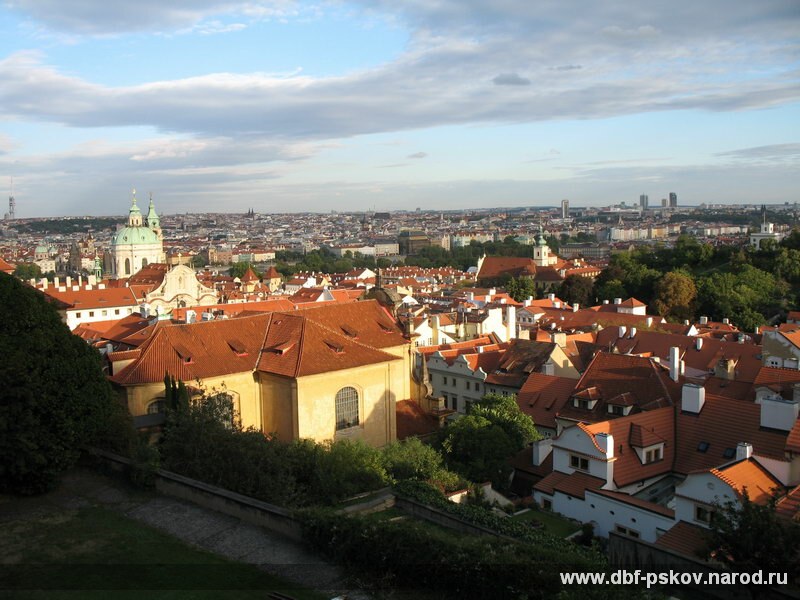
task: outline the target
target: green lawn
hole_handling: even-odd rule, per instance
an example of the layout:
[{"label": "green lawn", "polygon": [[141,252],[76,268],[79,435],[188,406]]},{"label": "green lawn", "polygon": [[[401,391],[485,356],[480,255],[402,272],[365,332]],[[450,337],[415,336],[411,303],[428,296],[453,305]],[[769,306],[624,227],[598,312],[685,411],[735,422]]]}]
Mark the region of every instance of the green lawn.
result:
[{"label": "green lawn", "polygon": [[263,572],[253,566],[227,560],[202,550],[193,548],[170,536],[107,509],[94,507],[77,510],[55,510],[43,517],[4,522],[0,528],[0,598],[64,598],[87,599],[114,598],[201,599],[224,598],[267,598],[266,591],[277,591],[299,600],[321,600],[324,596]]},{"label": "green lawn", "polygon": [[546,531],[560,537],[565,537],[579,530],[581,526],[572,521],[566,519],[554,513],[541,510],[531,510],[511,518],[521,521],[536,521],[542,523]]}]

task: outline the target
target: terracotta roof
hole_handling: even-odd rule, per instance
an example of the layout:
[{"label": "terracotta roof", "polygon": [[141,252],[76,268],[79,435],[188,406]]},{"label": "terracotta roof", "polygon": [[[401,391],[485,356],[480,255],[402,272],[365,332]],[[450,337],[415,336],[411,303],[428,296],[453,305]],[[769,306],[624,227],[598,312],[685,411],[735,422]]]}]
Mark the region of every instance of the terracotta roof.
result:
[{"label": "terracotta roof", "polygon": [[136,288],[132,289],[127,287],[98,289],[94,288],[90,290],[83,288],[73,292],[70,288],[63,292],[50,285],[43,293],[63,303],[72,309],[97,309],[126,306],[137,306],[141,300],[143,296],[136,293]]},{"label": "terracotta roof", "polygon": [[[670,406],[649,411],[621,417],[583,427],[592,437],[598,433],[610,433],[614,439],[614,481],[619,488],[636,482],[672,471],[675,447],[674,438],[674,411]],[[651,463],[643,464],[634,448],[657,444],[664,442],[662,459]]]},{"label": "terracotta roof", "polygon": [[[270,315],[258,315],[253,317],[238,319],[211,321],[182,325],[174,325],[158,328],[152,337],[142,346],[140,358],[109,379],[120,385],[131,385],[161,381],[167,372],[178,380],[187,381],[249,371],[255,368]],[[235,348],[240,346],[241,352]]]},{"label": "terracotta roof", "polygon": [[523,275],[531,276],[536,274],[537,268],[532,258],[525,258],[498,256],[487,256],[484,259],[477,277],[479,280],[484,279],[494,279],[506,277],[519,277]]},{"label": "terracotta roof", "polygon": [[240,281],[244,283],[249,283],[254,282],[260,280],[256,274],[251,267],[248,266],[247,270],[243,275]]},{"label": "terracotta roof", "polygon": [[745,488],[751,501],[761,505],[768,502],[776,492],[782,491],[782,485],[756,461],[751,458],[718,469],[714,468],[710,472],[729,485],[739,496],[743,496]]},{"label": "terracotta roof", "polygon": [[754,344],[737,344],[711,338],[702,338],[701,349],[697,349],[697,338],[655,331],[638,330],[632,339],[628,330],[623,338],[618,337],[618,329],[607,328],[597,334],[597,344],[605,348],[613,347],[620,353],[640,354],[648,352],[663,359],[669,359],[670,347],[678,347],[686,366],[708,375],[722,358],[736,360],[735,372],[736,380],[753,382],[762,365],[761,354],[761,347]]},{"label": "terracotta roof", "polygon": [[277,279],[281,278],[281,274],[276,270],[274,266],[270,266],[268,270],[264,273],[263,278],[266,280],[273,279]]},{"label": "terracotta roof", "polygon": [[151,289],[153,289],[161,284],[170,267],[166,264],[162,263],[152,263],[147,265],[128,278],[128,285],[144,285]]},{"label": "terracotta roof", "polygon": [[264,348],[257,366],[259,371],[290,377],[298,377],[364,366],[366,365],[402,359],[357,341],[358,335],[351,337],[324,324],[316,321],[309,311],[298,311],[294,313],[270,313],[271,319],[264,342]]},{"label": "terracotta roof", "polygon": [[439,422],[437,417],[428,414],[422,409],[418,403],[412,400],[403,400],[396,403],[396,421],[397,439],[401,440],[411,436],[419,436],[421,437],[435,433],[439,430]]},{"label": "terracotta roof", "polygon": [[576,471],[571,474],[563,473],[559,471],[554,471],[550,474],[533,486],[535,490],[551,495],[556,491],[581,499],[585,499],[585,493],[587,489],[592,490],[599,490],[606,482],[602,479],[583,473]]},{"label": "terracotta roof", "polygon": [[735,450],[739,442],[752,443],[754,455],[785,461],[784,449],[789,433],[760,428],[760,405],[751,402],[716,396],[706,393],[705,402],[699,414],[684,413],[676,406],[676,423],[677,429],[676,454],[674,471],[685,474],[697,470],[705,470],[719,466],[735,458]]},{"label": "terracotta roof", "polygon": [[508,461],[511,466],[516,470],[523,471],[541,479],[547,476],[553,472],[553,454],[551,451],[544,460],[541,465],[537,466],[533,465],[532,456],[533,447],[530,445],[527,446]]},{"label": "terracotta roof", "polygon": [[593,388],[597,391],[591,399],[598,398],[594,409],[582,409],[567,403],[557,416],[577,421],[593,422],[604,421],[610,417],[607,408],[608,401],[628,393],[634,412],[644,411],[671,405],[680,398],[680,386],[670,379],[665,369],[647,358],[600,352],[594,358],[575,386],[575,395],[579,397],[584,392],[588,392]]},{"label": "terracotta roof", "polygon": [[776,505],[776,514],[781,517],[798,521],[800,516],[800,485],[793,489],[785,496],[778,501]]},{"label": "terracotta roof", "polygon": [[800,370],[792,369],[768,367],[764,366],[759,371],[752,385],[752,397],[754,400],[756,388],[762,386],[767,387],[788,399],[793,398],[794,385],[800,385]]},{"label": "terracotta roof", "polygon": [[0,256],[0,271],[10,275],[15,271],[15,266],[11,264],[6,261]]},{"label": "terracotta roof", "polygon": [[143,344],[140,358],[111,378],[116,384],[127,385],[161,381],[166,371],[178,379],[186,381],[254,370],[295,377],[402,359],[379,349],[408,344],[397,325],[384,309],[374,301],[364,301],[353,310],[352,305],[328,304],[319,308],[282,313],[278,312],[231,319],[225,319],[179,325],[157,323],[155,333]]},{"label": "terracotta roof", "polygon": [[785,446],[785,450],[793,453],[800,454],[800,418],[795,423],[792,429],[787,437]]},{"label": "terracotta roof", "polygon": [[552,429],[556,428],[555,416],[569,399],[577,380],[567,378],[547,375],[539,373],[531,373],[517,396],[517,403],[521,411],[531,417],[535,424]]},{"label": "terracotta roof", "polygon": [[678,521],[675,525],[664,534],[656,540],[655,545],[693,558],[704,557],[708,555],[708,545],[706,540],[707,530],[699,526],[682,521]]}]

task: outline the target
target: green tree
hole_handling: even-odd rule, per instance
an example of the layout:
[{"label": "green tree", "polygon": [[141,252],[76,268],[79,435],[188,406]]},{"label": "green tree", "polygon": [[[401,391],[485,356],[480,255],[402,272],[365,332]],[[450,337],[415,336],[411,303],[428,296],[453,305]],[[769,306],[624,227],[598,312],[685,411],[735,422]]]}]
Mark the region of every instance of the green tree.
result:
[{"label": "green tree", "polygon": [[[754,503],[750,498],[745,487],[743,496],[739,502],[731,501],[718,505],[713,513],[707,538],[709,547],[716,559],[735,571],[752,573],[758,571],[788,573],[789,581],[793,581],[800,573],[800,524],[778,517],[775,509],[777,497],[772,497],[766,504]],[[751,587],[751,592],[755,596],[756,589]]]},{"label": "green tree", "polygon": [[[231,265],[230,270],[230,276],[234,278],[240,278],[247,272],[248,268],[253,268],[249,262],[236,262]],[[262,273],[259,273],[254,267],[253,270],[260,279]]]},{"label": "green tree", "polygon": [[317,467],[317,483],[316,494],[325,501],[333,503],[340,501],[362,492],[374,490],[388,484],[390,480],[383,466],[380,451],[359,440],[341,440],[329,444],[326,451],[320,455]]},{"label": "green tree", "polygon": [[592,279],[575,275],[569,275],[558,288],[557,293],[558,297],[570,304],[578,304],[583,307],[591,306],[594,302],[594,284]]},{"label": "green tree", "polygon": [[24,493],[39,493],[52,487],[62,472],[75,463],[82,445],[101,443],[112,449],[126,452],[131,432],[125,409],[115,397],[103,372],[100,353],[72,334],[43,295],[11,276],[0,274],[0,313],[6,316],[0,323],[0,380],[3,384],[0,414],[0,490]]},{"label": "green tree", "polygon": [[41,278],[42,274],[41,268],[36,263],[19,263],[15,268],[14,275],[25,281],[27,281],[34,278],[37,279]]},{"label": "green tree", "polygon": [[694,315],[694,305],[697,294],[697,289],[691,276],[681,271],[671,271],[657,281],[655,288],[655,298],[653,305],[658,314],[680,320],[692,319]]},{"label": "green tree", "polygon": [[443,432],[441,446],[448,466],[468,479],[478,482],[489,480],[499,489],[507,488],[511,471],[508,459],[530,442],[540,439],[532,419],[520,411],[514,396],[487,395],[481,400],[472,404],[468,414],[448,426]]},{"label": "green tree", "polygon": [[423,443],[417,437],[411,437],[405,440],[393,442],[382,449],[382,463],[386,471],[395,481],[408,479],[429,480],[435,477],[438,472],[443,466],[441,455],[432,447]]},{"label": "green tree", "polygon": [[530,297],[535,296],[536,290],[533,280],[529,278],[512,278],[506,283],[505,288],[508,294],[517,302],[521,302]]}]

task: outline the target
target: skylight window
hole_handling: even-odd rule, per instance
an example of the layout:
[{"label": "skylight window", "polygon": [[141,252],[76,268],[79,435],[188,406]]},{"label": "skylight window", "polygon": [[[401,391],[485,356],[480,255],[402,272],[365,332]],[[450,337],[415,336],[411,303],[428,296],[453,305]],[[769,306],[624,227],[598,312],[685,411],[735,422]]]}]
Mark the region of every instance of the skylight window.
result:
[{"label": "skylight window", "polygon": [[697,450],[702,453],[706,453],[711,445],[707,442],[703,441],[698,444]]},{"label": "skylight window", "polygon": [[723,453],[723,457],[727,459],[732,459],[736,454],[736,449],[730,447],[725,449]]}]

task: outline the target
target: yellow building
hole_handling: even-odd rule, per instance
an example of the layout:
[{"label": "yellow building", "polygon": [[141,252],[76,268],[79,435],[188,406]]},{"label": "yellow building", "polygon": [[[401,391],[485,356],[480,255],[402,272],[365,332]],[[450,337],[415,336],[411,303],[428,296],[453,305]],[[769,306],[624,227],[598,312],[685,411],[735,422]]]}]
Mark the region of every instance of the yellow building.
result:
[{"label": "yellow building", "polygon": [[184,382],[189,387],[208,392],[218,391],[230,394],[244,427],[253,427],[284,440],[307,438],[319,441],[344,438],[361,439],[374,446],[382,446],[396,439],[395,403],[411,398],[411,345],[390,313],[373,299],[361,302],[325,305],[288,312],[281,312],[181,325],[159,324],[148,341],[137,350],[111,353],[112,381],[125,399],[132,416],[138,417],[163,411],[165,372]]}]

